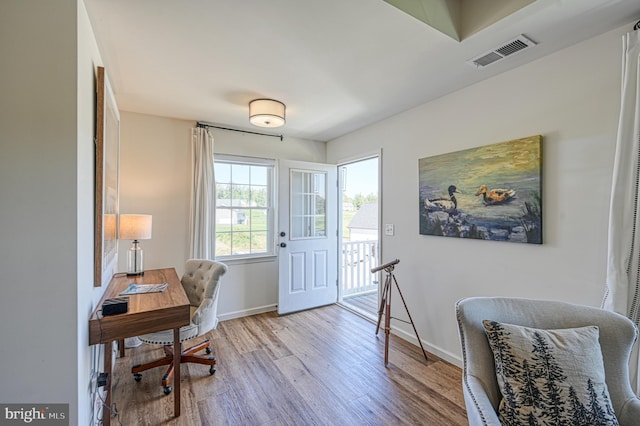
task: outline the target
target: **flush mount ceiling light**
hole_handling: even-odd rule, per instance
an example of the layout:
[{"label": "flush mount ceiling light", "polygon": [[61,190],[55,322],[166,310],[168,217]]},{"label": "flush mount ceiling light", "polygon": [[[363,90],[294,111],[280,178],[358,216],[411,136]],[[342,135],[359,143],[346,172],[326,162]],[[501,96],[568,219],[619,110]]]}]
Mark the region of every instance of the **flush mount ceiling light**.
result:
[{"label": "flush mount ceiling light", "polygon": [[285,123],[285,105],[281,102],[271,99],[254,99],[249,104],[249,110],[250,122],[254,125],[261,127],[269,127],[271,128],[283,126]]}]

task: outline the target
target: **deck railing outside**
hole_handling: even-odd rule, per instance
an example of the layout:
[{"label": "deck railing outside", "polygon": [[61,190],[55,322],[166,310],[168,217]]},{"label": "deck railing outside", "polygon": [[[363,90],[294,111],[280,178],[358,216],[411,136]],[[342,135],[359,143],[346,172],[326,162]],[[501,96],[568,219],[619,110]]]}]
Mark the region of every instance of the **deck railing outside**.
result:
[{"label": "deck railing outside", "polygon": [[378,240],[370,241],[351,241],[342,243],[342,297],[365,293],[377,290],[377,274],[372,274],[371,269],[378,265]]}]

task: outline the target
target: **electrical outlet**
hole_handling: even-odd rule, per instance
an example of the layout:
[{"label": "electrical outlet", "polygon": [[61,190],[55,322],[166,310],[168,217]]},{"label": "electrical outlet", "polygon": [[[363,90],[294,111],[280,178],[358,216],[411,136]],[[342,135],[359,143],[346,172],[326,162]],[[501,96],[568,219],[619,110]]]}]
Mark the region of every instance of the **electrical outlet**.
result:
[{"label": "electrical outlet", "polygon": [[385,235],[389,236],[393,236],[394,234],[394,225],[392,224],[385,224]]},{"label": "electrical outlet", "polygon": [[103,372],[99,374],[97,381],[97,386],[98,388],[106,386],[108,381],[108,374],[109,373]]}]

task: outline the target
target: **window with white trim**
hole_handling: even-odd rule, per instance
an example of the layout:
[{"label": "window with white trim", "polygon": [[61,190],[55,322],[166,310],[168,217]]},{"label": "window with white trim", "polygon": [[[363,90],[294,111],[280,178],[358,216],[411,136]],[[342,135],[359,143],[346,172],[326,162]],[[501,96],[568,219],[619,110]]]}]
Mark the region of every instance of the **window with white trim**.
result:
[{"label": "window with white trim", "polygon": [[221,155],[215,155],[216,203],[216,224],[215,228],[216,238],[216,259],[227,259],[270,256],[274,255],[274,210],[275,160]]}]

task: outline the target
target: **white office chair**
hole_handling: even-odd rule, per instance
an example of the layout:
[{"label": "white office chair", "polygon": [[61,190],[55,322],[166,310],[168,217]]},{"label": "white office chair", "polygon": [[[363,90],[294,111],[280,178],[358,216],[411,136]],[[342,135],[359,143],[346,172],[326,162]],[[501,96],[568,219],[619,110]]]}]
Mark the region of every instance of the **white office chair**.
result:
[{"label": "white office chair", "polygon": [[599,339],[605,371],[605,380],[617,420],[621,426],[640,425],[640,401],[634,393],[630,385],[628,365],[632,348],[638,336],[637,328],[629,319],[616,313],[597,308],[554,301],[534,300],[517,298],[485,297],[475,297],[459,300],[455,306],[463,358],[463,392],[470,426],[501,426],[497,412],[502,397],[497,381],[493,354],[483,327],[483,319],[539,329],[565,329],[595,325],[599,328]]},{"label": "white office chair", "polygon": [[[217,307],[220,284],[220,278],[227,270],[227,266],[223,263],[209,260],[191,259],[186,262],[185,272],[181,279],[182,284],[188,297],[191,307],[191,320],[189,325],[180,328],[180,342],[201,336],[218,326]],[[169,365],[168,369],[162,380],[165,396],[172,392],[172,388],[169,384],[173,377],[174,368],[173,363],[173,329],[138,336],[142,342],[149,344],[163,345],[165,357],[148,363],[133,366],[131,371],[137,381],[141,380],[143,371],[160,366]],[[212,350],[208,339],[181,352],[181,363],[192,362],[211,366],[209,372],[212,376],[215,372],[216,359],[212,356],[201,356],[195,354],[204,349],[207,355],[211,354]]]}]

